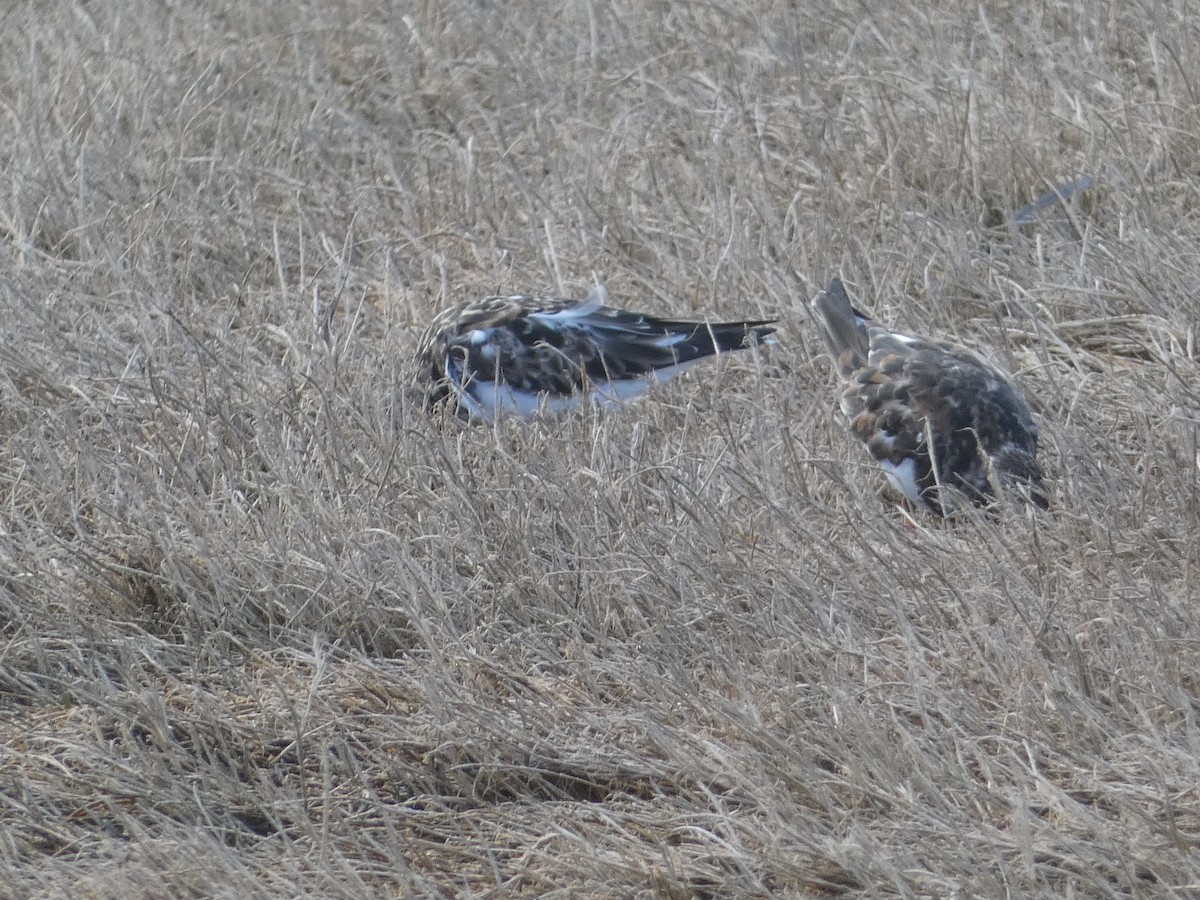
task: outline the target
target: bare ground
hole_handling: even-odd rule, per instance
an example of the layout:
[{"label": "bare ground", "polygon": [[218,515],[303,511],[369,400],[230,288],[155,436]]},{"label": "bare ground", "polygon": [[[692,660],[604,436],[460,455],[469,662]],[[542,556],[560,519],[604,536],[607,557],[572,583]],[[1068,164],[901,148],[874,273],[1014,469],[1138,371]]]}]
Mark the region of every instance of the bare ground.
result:
[{"label": "bare ground", "polygon": [[[1185,4],[1060,0],[1043,3],[619,3],[287,3],[29,2],[3,14],[0,65],[0,611],[0,895],[18,897],[710,896],[1193,896],[1200,891],[1200,392],[1196,358],[1200,33]],[[1056,510],[944,525],[898,512],[865,454],[844,432],[806,302],[837,271],[883,322],[984,347],[1017,372],[1040,419]],[[703,368],[629,409],[465,430],[435,428],[410,401],[415,332],[439,307],[494,291],[584,294],[596,276],[620,304],[666,314],[781,318],[779,346]],[[1087,173],[1098,186],[1017,229],[1010,213],[1050,187]]]}]

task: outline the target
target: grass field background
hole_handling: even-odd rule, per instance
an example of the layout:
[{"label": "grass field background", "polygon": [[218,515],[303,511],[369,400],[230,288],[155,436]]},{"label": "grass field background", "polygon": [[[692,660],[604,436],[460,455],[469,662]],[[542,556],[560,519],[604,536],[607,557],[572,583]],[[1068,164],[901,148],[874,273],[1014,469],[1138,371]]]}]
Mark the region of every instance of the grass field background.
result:
[{"label": "grass field background", "polygon": [[[1200,30],[1185,4],[1064,0],[1041,3],[525,2],[74,2],[13,2],[0,29],[0,548],[0,897],[734,896],[1151,897],[1200,893],[1200,384],[1195,343],[1200,236]],[[1017,373],[1040,422],[1055,511],[942,524],[922,515],[909,524],[836,414],[836,387],[806,304],[835,272],[882,322],[979,346]],[[472,429],[437,429],[413,401],[412,347],[436,310],[493,292],[583,295],[598,278],[617,304],[661,314],[781,319],[778,346],[705,366],[626,409]],[[1010,213],[1050,187],[1087,173],[1097,186],[1018,229]]]}]

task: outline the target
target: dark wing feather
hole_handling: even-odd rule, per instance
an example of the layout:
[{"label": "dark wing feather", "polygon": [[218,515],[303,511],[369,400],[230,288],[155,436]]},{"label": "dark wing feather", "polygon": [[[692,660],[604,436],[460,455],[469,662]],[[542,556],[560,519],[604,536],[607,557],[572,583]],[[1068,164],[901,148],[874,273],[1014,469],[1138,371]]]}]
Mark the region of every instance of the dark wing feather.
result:
[{"label": "dark wing feather", "polygon": [[[529,346],[548,348],[554,364],[571,366],[593,383],[640,378],[658,370],[695,361],[719,353],[742,349],[769,336],[774,330],[767,321],[712,323],[666,319],[602,306],[579,315],[552,321],[538,314],[525,318],[522,340]],[[581,377],[575,386],[581,386]]]}]

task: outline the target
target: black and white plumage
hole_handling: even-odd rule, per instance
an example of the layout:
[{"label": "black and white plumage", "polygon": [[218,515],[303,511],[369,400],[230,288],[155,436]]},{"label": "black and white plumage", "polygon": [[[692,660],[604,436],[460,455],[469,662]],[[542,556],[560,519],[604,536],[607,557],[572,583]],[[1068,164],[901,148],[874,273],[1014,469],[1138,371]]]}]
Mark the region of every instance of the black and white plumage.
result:
[{"label": "black and white plumage", "polygon": [[811,305],[824,328],[825,338],[845,388],[840,401],[852,433],[866,443],[871,455],[880,463],[890,483],[911,502],[947,516],[965,500],[975,505],[987,505],[996,498],[999,488],[1015,488],[1042,509],[1048,506],[1042,471],[1036,459],[1038,432],[1027,404],[1012,379],[972,351],[960,346],[894,333],[874,323],[853,308],[840,279],[834,278],[828,289],[817,296]]},{"label": "black and white plumage", "polygon": [[642,396],[654,383],[665,382],[706,357],[747,348],[775,332],[769,321],[714,323],[665,319],[608,307],[604,287],[597,286],[585,300],[495,296],[444,311],[432,322],[419,342],[418,355],[423,373],[431,379],[427,400],[431,410],[443,404],[467,422],[490,422],[502,415],[530,416],[539,409],[560,410],[578,406],[585,396],[598,403],[615,403]]}]

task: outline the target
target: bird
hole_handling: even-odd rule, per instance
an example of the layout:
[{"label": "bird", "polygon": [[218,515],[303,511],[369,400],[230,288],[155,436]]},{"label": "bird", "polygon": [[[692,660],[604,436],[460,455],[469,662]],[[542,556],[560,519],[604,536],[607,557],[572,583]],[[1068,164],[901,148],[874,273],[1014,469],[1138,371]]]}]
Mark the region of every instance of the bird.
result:
[{"label": "bird", "polygon": [[1049,507],[1043,471],[1037,460],[1038,430],[1028,405],[1012,378],[966,347],[889,331],[853,307],[840,278],[836,278],[811,302],[844,387],[840,402],[852,434],[865,443],[873,458],[881,465],[890,484],[914,505],[947,518],[969,505],[992,506],[1002,490],[1015,489],[1041,510]]},{"label": "bird", "polygon": [[663,383],[707,357],[771,342],[775,319],[718,323],[663,318],[608,306],[605,287],[598,285],[583,300],[524,296],[493,296],[442,311],[430,324],[418,342],[417,353],[422,373],[430,379],[426,396],[427,410],[445,408],[467,423],[489,423],[506,414],[528,419],[541,409],[556,411],[578,407],[585,397],[598,404],[616,404],[644,395],[654,383]]},{"label": "bird", "polygon": [[1034,224],[1042,211],[1056,204],[1068,202],[1075,194],[1084,192],[1092,188],[1095,184],[1095,178],[1086,175],[1062,184],[1040,195],[1030,203],[1023,206],[1013,213],[1011,221],[1014,226],[1020,227]]}]

